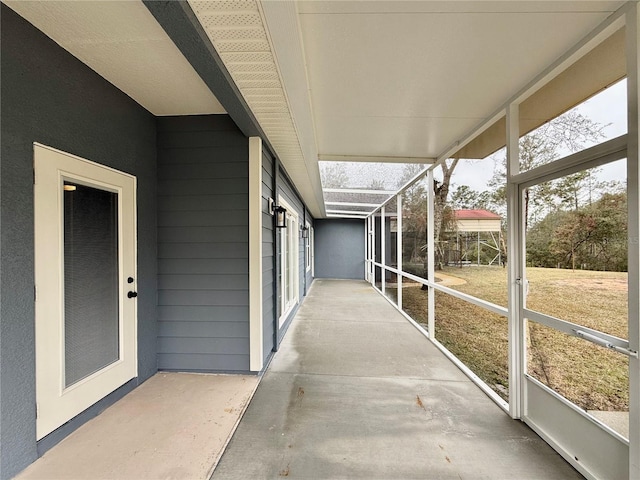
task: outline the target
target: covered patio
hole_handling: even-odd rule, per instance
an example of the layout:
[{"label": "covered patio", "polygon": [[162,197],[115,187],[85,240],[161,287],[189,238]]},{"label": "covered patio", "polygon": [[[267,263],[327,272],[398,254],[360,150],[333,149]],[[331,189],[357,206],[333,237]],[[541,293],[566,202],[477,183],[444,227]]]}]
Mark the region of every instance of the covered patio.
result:
[{"label": "covered patio", "polygon": [[[414,326],[366,282],[346,280],[317,280],[306,298],[245,412],[247,397],[255,389],[254,377],[226,377],[161,373],[61,442],[21,474],[18,479],[75,478],[125,479],[144,478],[207,478],[213,470],[213,479],[280,478],[470,478],[570,479],[582,477],[525,424],[513,421],[431,343],[418,327]],[[245,411],[227,447],[227,442],[236,425],[236,418]]]},{"label": "covered patio", "polygon": [[[640,478],[640,1],[396,1],[148,0],[79,2],[2,0],[1,318],[0,478],[278,478]],[[491,212],[493,226],[464,225],[457,212]]]},{"label": "covered patio", "polygon": [[471,478],[569,479],[582,477],[538,436],[522,423],[513,421],[457,368],[415,327],[370,286],[362,281],[316,280],[259,387],[236,432],[214,473],[212,479],[277,478],[365,478],[369,479],[408,478],[448,479]]}]

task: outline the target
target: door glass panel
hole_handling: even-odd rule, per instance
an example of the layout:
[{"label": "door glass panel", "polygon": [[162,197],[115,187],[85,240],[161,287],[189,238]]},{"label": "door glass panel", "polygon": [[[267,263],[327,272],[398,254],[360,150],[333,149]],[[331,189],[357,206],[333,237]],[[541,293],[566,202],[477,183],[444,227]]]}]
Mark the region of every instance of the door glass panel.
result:
[{"label": "door glass panel", "polygon": [[629,423],[629,357],[578,338],[569,335],[544,325],[529,320],[527,331],[528,358],[527,373],[572,402],[628,439]]},{"label": "door glass panel", "polygon": [[64,274],[65,386],[68,387],[119,359],[119,265],[118,242],[118,194],[91,187],[65,182],[64,189]]},{"label": "door glass panel", "polygon": [[280,309],[280,316],[286,311],[286,284],[285,280],[286,276],[285,272],[286,266],[285,258],[287,258],[286,239],[286,233],[283,228],[278,228],[277,230],[278,242],[280,247],[277,252],[279,269],[278,270],[278,284],[280,287],[279,291]]},{"label": "door glass panel", "polygon": [[627,216],[626,159],[530,187],[525,193],[525,208],[527,212],[526,251],[528,289],[527,308],[564,320],[591,328],[624,339],[628,338],[627,249]]},{"label": "door glass panel", "polygon": [[[628,251],[626,158],[598,167],[584,170],[530,187],[524,191],[526,239],[526,278],[529,283],[525,289],[527,309],[624,339],[628,338]],[[571,402],[624,436],[628,437],[629,381],[629,362],[626,356],[534,321],[527,321],[527,373]]]}]

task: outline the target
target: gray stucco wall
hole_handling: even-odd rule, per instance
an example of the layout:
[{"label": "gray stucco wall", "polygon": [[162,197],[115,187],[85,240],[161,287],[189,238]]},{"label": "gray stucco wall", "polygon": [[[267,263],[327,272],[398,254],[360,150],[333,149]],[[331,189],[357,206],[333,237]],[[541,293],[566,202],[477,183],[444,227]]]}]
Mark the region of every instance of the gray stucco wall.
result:
[{"label": "gray stucco wall", "polygon": [[34,269],[33,142],[38,142],[135,175],[138,180],[138,244],[142,246],[138,254],[138,330],[139,382],[156,372],[156,284],[157,278],[156,227],[156,167],[155,120],[153,116],[8,8],[1,4],[1,119],[0,230],[0,342],[0,478],[11,478],[36,458],[35,409]]},{"label": "gray stucco wall", "polygon": [[356,279],[364,279],[365,237],[365,221],[357,219],[318,219],[315,223],[315,252],[316,256],[315,269],[315,278]]},{"label": "gray stucco wall", "polygon": [[198,116],[158,118],[158,243],[158,305],[158,367],[165,370],[245,372],[249,370],[248,209],[248,141],[227,114]]}]

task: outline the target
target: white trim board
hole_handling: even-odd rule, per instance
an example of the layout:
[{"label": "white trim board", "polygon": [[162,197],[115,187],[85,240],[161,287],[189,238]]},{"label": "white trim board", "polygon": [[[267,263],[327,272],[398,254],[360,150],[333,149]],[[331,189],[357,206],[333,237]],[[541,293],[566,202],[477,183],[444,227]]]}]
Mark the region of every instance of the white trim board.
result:
[{"label": "white trim board", "polygon": [[263,346],[263,304],[262,281],[262,181],[262,139],[258,137],[249,137],[249,144],[249,336],[250,358],[250,370],[258,372],[262,370],[264,357]]}]

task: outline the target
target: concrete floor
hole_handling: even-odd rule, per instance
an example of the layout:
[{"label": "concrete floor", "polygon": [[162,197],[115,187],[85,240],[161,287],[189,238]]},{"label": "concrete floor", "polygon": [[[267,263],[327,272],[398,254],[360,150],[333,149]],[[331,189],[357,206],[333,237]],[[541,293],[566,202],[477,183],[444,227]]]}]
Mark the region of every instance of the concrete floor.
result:
[{"label": "concrete floor", "polygon": [[512,420],[487,397],[384,299],[365,282],[316,280],[258,389],[213,475],[213,479],[303,478],[308,479],[346,478],[387,479],[569,479],[582,477],[523,423]]},{"label": "concrete floor", "polygon": [[160,372],[70,435],[16,477],[17,480],[111,479],[126,480],[161,479],[192,480],[208,478],[228,441],[258,382],[258,377],[252,376],[212,375]]}]

